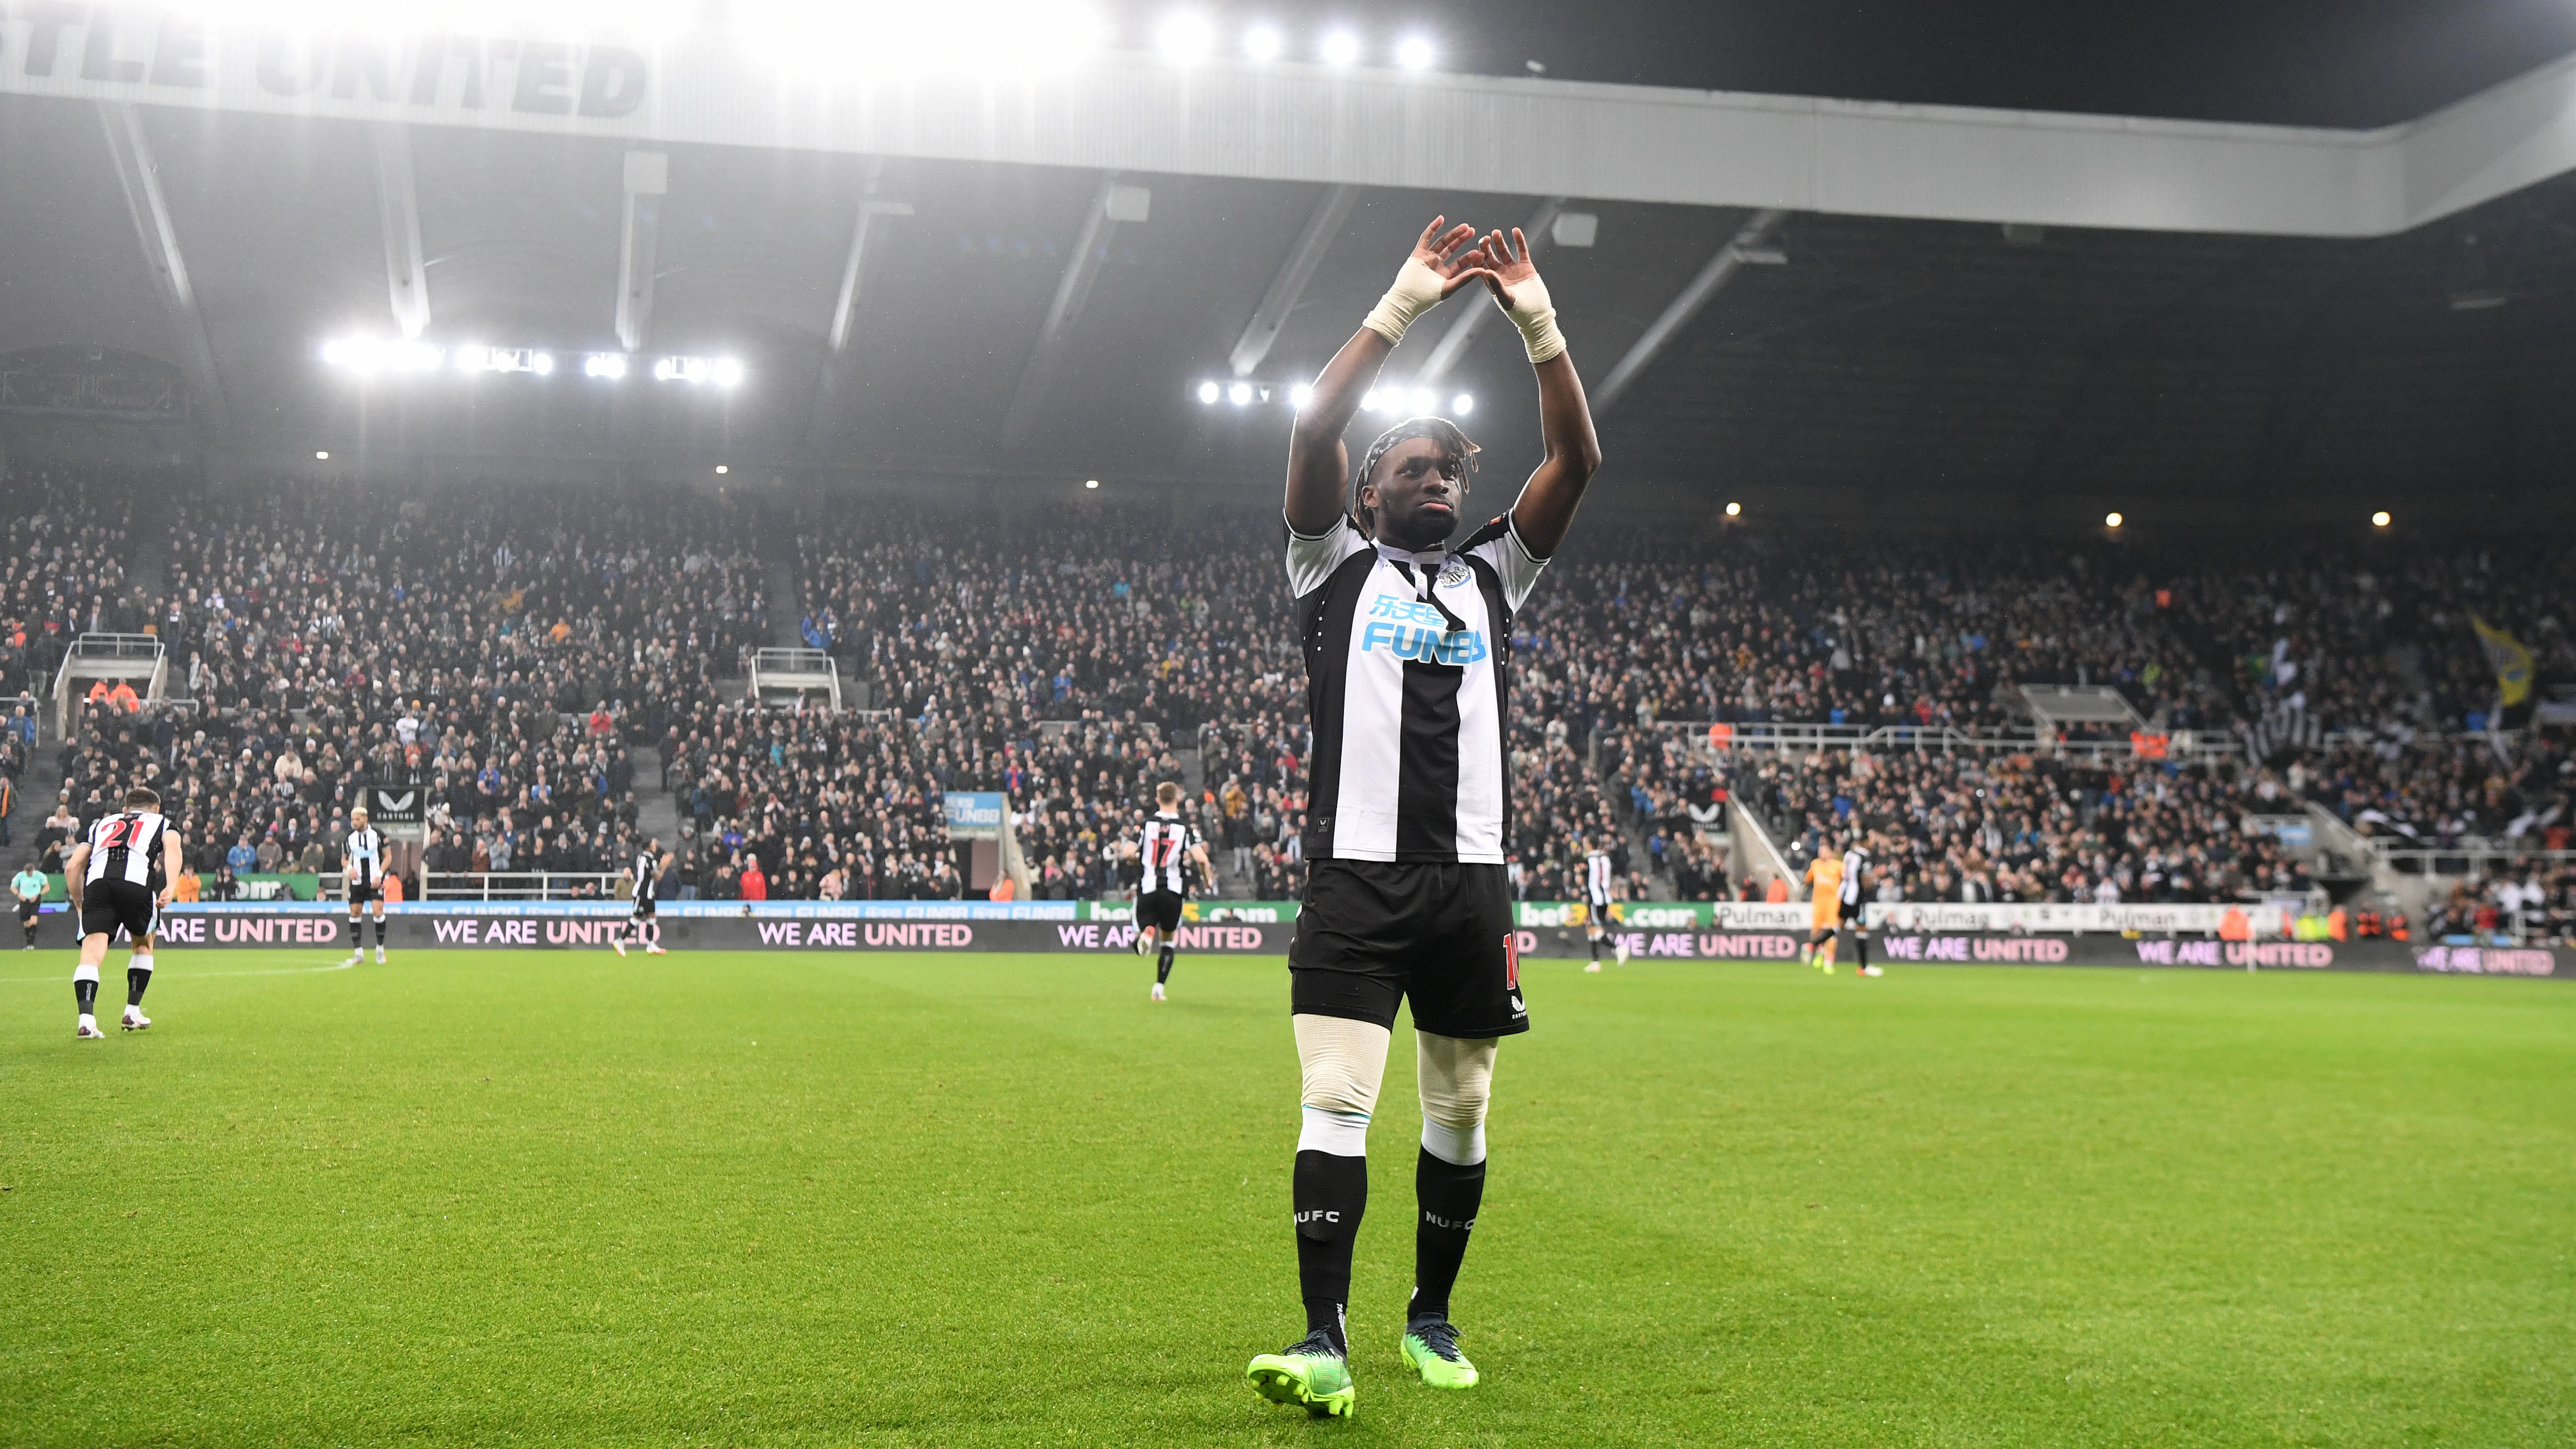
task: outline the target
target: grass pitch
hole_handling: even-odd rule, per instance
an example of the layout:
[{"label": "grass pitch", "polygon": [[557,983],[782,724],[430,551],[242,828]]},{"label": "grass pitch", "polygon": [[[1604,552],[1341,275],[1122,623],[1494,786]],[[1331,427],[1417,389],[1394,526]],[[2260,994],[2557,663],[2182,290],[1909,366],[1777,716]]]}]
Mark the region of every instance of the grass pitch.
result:
[{"label": "grass pitch", "polygon": [[1923,967],[1865,983],[1784,966],[1524,964],[1537,1031],[1504,1045],[1493,1117],[1494,1175],[1455,1307],[1486,1386],[1443,1396],[1404,1378],[1395,1343],[1410,1267],[1415,1111],[1409,1036],[1400,1028],[1379,1121],[1353,1313],[1358,1418],[1324,1425],[1262,1403],[1242,1383],[1245,1359],[1298,1336],[1288,1185],[1297,1083],[1279,961],[1183,959],[1168,1006],[1145,1002],[1149,966],[1126,958],[405,953],[385,968],[327,971],[333,954],[167,953],[148,1036],[74,1043],[65,957],[13,954],[0,984],[0,1444],[933,1444],[2562,1445],[2576,1441],[2576,992],[2563,982]]}]

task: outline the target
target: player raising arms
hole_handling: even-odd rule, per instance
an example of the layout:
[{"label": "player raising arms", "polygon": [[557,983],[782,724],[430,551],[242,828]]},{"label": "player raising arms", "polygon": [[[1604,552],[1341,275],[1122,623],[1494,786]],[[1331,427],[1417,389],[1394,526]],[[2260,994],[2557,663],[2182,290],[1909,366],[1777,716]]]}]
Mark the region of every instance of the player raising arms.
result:
[{"label": "player raising arms", "polygon": [[[1291,1011],[1302,1076],[1302,1117],[1291,1190],[1307,1335],[1282,1352],[1253,1358],[1247,1374],[1258,1393],[1322,1416],[1352,1412],[1346,1316],[1355,1238],[1367,1200],[1366,1139],[1400,998],[1411,1000],[1424,1126],[1417,1164],[1416,1279],[1400,1349],[1428,1385],[1464,1389],[1478,1381],[1448,1318],[1449,1299],[1481,1201],[1486,1172],[1484,1123],[1498,1038],[1526,1030],[1506,878],[1510,621],[1568,528],[1600,455],[1584,392],[1521,234],[1486,237],[1433,220],[1382,301],[1323,371],[1293,430],[1286,491],[1287,557],[1295,629],[1305,657],[1313,744],[1306,851],[1312,866],[1291,952]],[[1451,420],[1420,416],[1387,430],[1352,471],[1342,436],[1408,325],[1458,289],[1480,281],[1521,331],[1537,375],[1544,456],[1510,510],[1452,547],[1477,448]]]},{"label": "player raising arms", "polygon": [[633,907],[630,921],[612,929],[610,943],[619,956],[626,956],[625,932],[631,930],[637,943],[642,944],[648,954],[667,954],[660,944],[660,934],[656,915],[657,885],[661,872],[667,865],[659,840],[648,840],[622,874],[633,882]]},{"label": "player raising arms", "polygon": [[1175,957],[1174,937],[1181,919],[1189,880],[1184,867],[1194,865],[1200,882],[1213,879],[1208,854],[1199,833],[1178,814],[1181,786],[1167,781],[1156,787],[1157,814],[1146,821],[1137,840],[1126,844],[1123,854],[1138,862],[1141,870],[1136,907],[1138,931],[1135,948],[1139,955],[1158,952],[1157,976],[1149,999],[1162,1002]]},{"label": "player raising arms", "polygon": [[93,1016],[100,971],[114,933],[122,927],[133,945],[128,965],[129,1000],[121,1023],[127,1031],[151,1026],[139,1007],[153,970],[152,938],[159,909],[167,904],[183,866],[180,835],[158,811],[158,793],[140,786],[125,793],[122,810],[99,818],[65,861],[65,880],[81,934],[81,955],[75,974],[78,1039],[102,1038]]},{"label": "player raising arms", "polygon": [[365,952],[360,938],[363,907],[372,901],[376,948],[376,964],[385,964],[387,930],[383,892],[385,838],[371,827],[369,811],[361,804],[350,812],[352,828],[344,842],[342,869],[353,951],[345,966],[355,966],[361,963]]}]

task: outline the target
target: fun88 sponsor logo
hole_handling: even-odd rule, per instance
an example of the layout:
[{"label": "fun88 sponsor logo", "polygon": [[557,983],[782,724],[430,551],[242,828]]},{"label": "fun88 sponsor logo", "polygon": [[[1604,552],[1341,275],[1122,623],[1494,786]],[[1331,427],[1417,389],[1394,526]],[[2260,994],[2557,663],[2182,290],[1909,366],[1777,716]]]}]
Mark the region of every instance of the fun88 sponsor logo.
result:
[{"label": "fun88 sponsor logo", "polygon": [[1489,650],[1482,630],[1446,632],[1446,622],[1437,609],[1429,605],[1380,595],[1372,604],[1362,638],[1362,652],[1388,651],[1397,658],[1461,666],[1489,658]]}]

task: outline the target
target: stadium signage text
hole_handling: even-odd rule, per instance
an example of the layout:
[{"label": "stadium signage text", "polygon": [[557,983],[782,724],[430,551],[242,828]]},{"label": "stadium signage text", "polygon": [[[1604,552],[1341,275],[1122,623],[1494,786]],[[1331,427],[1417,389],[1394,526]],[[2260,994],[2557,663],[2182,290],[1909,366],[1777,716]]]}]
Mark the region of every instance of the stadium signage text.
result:
[{"label": "stadium signage text", "polygon": [[644,53],[624,46],[434,33],[398,37],[365,30],[307,33],[279,29],[211,28],[196,14],[53,3],[12,7],[0,61],[24,81],[76,83],[68,92],[154,101],[200,92],[235,98],[249,91],[275,101],[331,101],[380,112],[498,112],[610,120],[625,118],[641,108],[651,88],[651,63]]},{"label": "stadium signage text", "polygon": [[[819,909],[814,904],[745,906],[740,903],[671,902],[662,911],[663,944],[678,950],[974,951],[1059,954],[1128,953],[1137,928],[1106,910],[1076,918],[1075,903],[853,903]],[[1904,965],[2007,964],[2243,970],[2356,970],[2576,979],[2576,952],[2565,948],[2441,943],[2251,941],[1995,932],[1898,932],[1873,936],[1873,959]],[[387,915],[396,949],[605,949],[627,914],[613,902],[592,906],[439,903],[395,906]],[[168,948],[341,949],[344,908],[326,903],[176,905],[161,915],[161,938]],[[1715,928],[1613,929],[1634,959],[1782,962],[1799,959],[1808,940],[1803,920],[1795,931],[1724,925]],[[1295,934],[1293,911],[1276,911],[1284,920],[1205,919],[1183,923],[1175,942],[1184,953],[1285,955]],[[1574,926],[1524,927],[1514,933],[1517,955],[1532,960],[1583,957],[1590,951],[1583,931]],[[64,949],[77,943],[68,911],[40,915],[39,946]]]}]

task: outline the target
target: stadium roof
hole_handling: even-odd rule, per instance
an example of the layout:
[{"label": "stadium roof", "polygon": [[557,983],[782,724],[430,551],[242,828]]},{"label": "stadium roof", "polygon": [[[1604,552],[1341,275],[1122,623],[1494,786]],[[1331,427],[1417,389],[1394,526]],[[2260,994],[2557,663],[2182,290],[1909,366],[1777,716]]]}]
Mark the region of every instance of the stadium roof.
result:
[{"label": "stadium roof", "polygon": [[[499,472],[528,457],[676,471],[707,466],[1180,484],[1252,498],[1274,487],[1290,389],[1340,343],[1432,212],[1503,227],[1566,211],[1598,218],[1591,246],[1553,246],[1546,268],[1593,388],[1748,225],[1757,231],[1706,310],[1682,318],[1604,415],[1612,488],[1632,498],[1926,513],[1967,506],[2073,519],[2113,506],[2151,522],[2150,498],[2299,509],[2301,500],[2481,495],[2553,501],[2573,459],[2554,403],[2570,386],[2576,195],[2553,179],[2397,237],[2345,241],[2027,226],[1483,193],[665,142],[667,191],[643,191],[657,222],[636,355],[741,358],[743,387],[603,385],[578,374],[585,353],[620,353],[619,266],[630,249],[628,140],[0,96],[0,188],[35,203],[1,210],[0,281],[0,355],[24,387],[0,401],[14,413],[119,412],[53,375],[82,367],[174,372],[218,449],[282,458],[308,448],[389,463],[433,457]],[[546,349],[565,363],[555,375],[352,379],[319,360],[326,340],[392,333],[405,220],[416,223],[430,342]],[[1487,326],[1462,345],[1433,397],[1469,391],[1498,472],[1526,464],[1528,380],[1507,327]],[[155,254],[135,166],[148,164],[216,382],[200,387]],[[1266,349],[1246,344],[1263,301],[1302,260],[1312,264]],[[1409,392],[1458,311],[1436,313],[1389,371]],[[874,202],[842,352],[831,347],[857,217]],[[2498,64],[2493,46],[2426,67],[2456,86]],[[1271,387],[1270,402],[1201,404],[1199,385]]]}]

